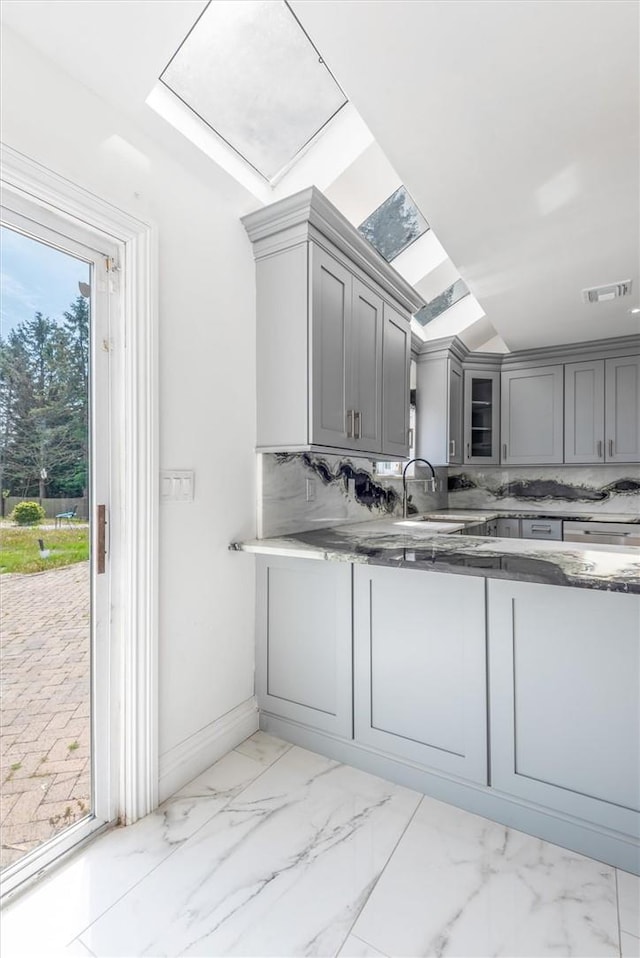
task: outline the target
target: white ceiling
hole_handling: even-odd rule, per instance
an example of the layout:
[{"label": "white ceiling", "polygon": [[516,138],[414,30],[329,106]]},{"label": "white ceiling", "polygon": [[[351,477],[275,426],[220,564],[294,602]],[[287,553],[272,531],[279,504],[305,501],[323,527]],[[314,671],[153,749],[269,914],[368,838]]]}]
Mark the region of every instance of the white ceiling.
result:
[{"label": "white ceiling", "polygon": [[[629,306],[640,304],[639,76],[639,8],[635,0],[535,0],[528,2],[493,0],[291,0],[291,6],[486,312],[487,319],[512,349],[629,334],[640,330],[639,318],[628,313]],[[210,161],[145,106],[145,100],[173,51],[205,5],[203,0],[3,0],[2,19],[21,36],[95,92],[130,115],[203,177]],[[587,307],[581,301],[583,287],[630,278],[635,282],[632,298]]]},{"label": "white ceiling", "polygon": [[[635,0],[572,0],[568,2],[516,2],[461,0],[454,2],[291,0],[295,12],[419,206],[495,328],[512,349],[629,334],[640,329],[639,321],[626,310],[640,302],[639,195],[639,8]],[[582,288],[629,278],[634,280],[633,303],[628,299],[588,306],[581,303]]]}]

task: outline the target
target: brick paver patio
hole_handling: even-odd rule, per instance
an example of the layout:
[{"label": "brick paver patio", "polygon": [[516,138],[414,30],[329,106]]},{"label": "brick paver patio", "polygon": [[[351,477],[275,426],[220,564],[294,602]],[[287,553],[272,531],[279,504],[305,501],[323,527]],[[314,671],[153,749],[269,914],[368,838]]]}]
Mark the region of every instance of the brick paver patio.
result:
[{"label": "brick paver patio", "polygon": [[34,575],[4,575],[0,578],[2,695],[0,707],[0,824],[2,843],[0,867],[7,867],[29,851],[90,811],[90,627],[89,563],[85,562]]}]

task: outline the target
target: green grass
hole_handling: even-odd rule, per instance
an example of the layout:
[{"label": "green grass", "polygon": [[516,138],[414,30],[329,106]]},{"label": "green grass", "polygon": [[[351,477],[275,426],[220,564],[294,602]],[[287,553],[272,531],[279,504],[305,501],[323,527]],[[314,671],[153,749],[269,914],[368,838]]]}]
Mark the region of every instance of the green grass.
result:
[{"label": "green grass", "polygon": [[[22,527],[10,526],[3,523],[0,527],[0,573],[34,573],[65,566],[89,559],[89,526],[67,528],[55,530],[42,530],[37,527]],[[40,558],[38,539],[43,539],[45,548],[50,550],[51,554],[47,559]]]}]

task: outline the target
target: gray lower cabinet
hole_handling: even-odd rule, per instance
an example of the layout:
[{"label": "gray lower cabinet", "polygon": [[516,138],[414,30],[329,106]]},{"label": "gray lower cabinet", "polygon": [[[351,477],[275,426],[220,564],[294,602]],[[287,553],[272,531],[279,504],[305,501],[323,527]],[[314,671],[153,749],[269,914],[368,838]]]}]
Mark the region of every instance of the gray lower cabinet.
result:
[{"label": "gray lower cabinet", "polygon": [[563,438],[564,412],[563,365],[553,365],[504,370],[501,377],[501,461],[506,464],[518,464],[561,463],[564,457]]},{"label": "gray lower cabinet", "polygon": [[524,538],[561,541],[563,537],[563,529],[562,520],[552,519],[548,519],[542,518],[530,519],[523,518],[521,521],[521,537]]},{"label": "gray lower cabinet", "polygon": [[488,596],[490,717],[491,739],[491,784],[495,790],[542,807],[631,836],[640,836],[640,596],[536,584],[489,580]]},{"label": "gray lower cabinet", "polygon": [[520,518],[501,517],[497,519],[496,526],[496,536],[503,538],[521,538],[521,522]]},{"label": "gray lower cabinet", "polygon": [[485,609],[483,579],[465,576],[432,574],[419,571],[359,565],[354,567],[354,709],[355,741],[424,767],[483,784],[487,782]]},{"label": "gray lower cabinet", "polygon": [[352,574],[350,564],[302,559],[260,556],[257,563],[257,651],[256,694],[260,709],[286,719],[293,720],[348,739],[352,737]]}]

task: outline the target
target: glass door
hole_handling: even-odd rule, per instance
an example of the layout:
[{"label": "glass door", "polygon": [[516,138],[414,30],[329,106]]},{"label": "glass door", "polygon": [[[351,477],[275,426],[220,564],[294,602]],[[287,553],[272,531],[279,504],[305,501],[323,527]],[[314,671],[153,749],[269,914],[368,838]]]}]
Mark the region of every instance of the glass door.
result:
[{"label": "glass door", "polygon": [[13,887],[113,817],[113,784],[110,778],[109,625],[109,575],[106,532],[109,498],[109,252],[92,248],[90,238],[48,213],[38,221],[14,210],[3,210],[1,232],[3,300],[0,346],[0,423],[2,510],[0,521],[0,584],[2,588],[1,727],[1,870],[4,889]]},{"label": "glass door", "polygon": [[498,414],[499,404],[499,372],[493,371],[484,373],[468,370],[464,372],[465,432],[464,459],[465,463],[496,464],[499,460]]}]

